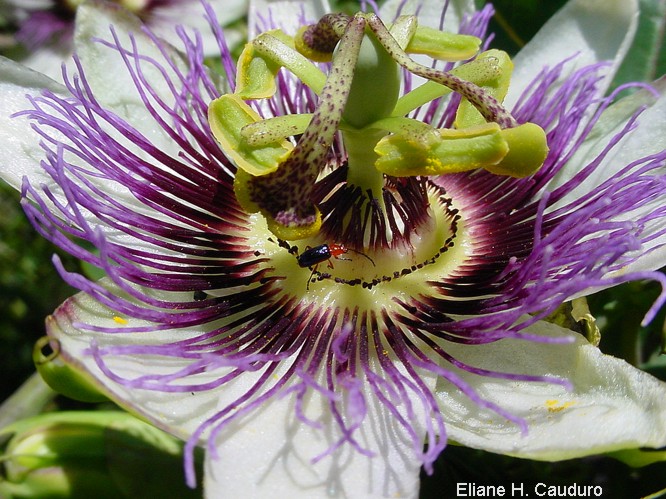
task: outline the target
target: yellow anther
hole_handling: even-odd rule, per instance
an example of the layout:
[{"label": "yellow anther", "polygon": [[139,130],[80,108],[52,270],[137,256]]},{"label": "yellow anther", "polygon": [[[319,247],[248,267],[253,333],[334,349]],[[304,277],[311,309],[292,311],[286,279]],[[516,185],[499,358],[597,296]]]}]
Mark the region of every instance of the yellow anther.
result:
[{"label": "yellow anther", "polygon": [[282,140],[257,147],[251,147],[244,139],[241,131],[245,125],[261,122],[261,117],[236,94],[225,94],[211,103],[208,113],[209,122],[213,134],[225,152],[239,168],[254,176],[260,176],[268,174],[276,170],[281,162],[287,157],[293,146],[288,140]]},{"label": "yellow anther", "polygon": [[440,31],[436,29],[422,26],[419,26],[415,31],[405,50],[408,53],[413,53],[424,54],[437,59],[448,61],[460,61],[468,59],[472,57],[478,52],[481,42],[479,38],[469,35],[463,35]]},{"label": "yellow anther", "polygon": [[534,174],[543,164],[547,156],[549,149],[545,131],[539,126],[533,123],[526,123],[517,127],[505,129],[501,131],[502,136],[508,145],[509,150],[505,157],[499,163],[484,167],[491,173],[521,178]]}]

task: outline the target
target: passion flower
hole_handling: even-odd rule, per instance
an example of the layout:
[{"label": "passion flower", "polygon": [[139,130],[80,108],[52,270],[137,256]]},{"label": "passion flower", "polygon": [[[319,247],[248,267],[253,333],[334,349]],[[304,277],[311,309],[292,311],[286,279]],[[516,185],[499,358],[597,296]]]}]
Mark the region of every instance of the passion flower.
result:
[{"label": "passion flower", "polygon": [[[66,250],[107,273],[99,282],[69,272],[54,260],[65,280],[84,291],[63,304],[46,323],[61,359],[85,374],[114,400],[169,431],[207,449],[206,495],[415,496],[420,466],[428,470],[449,439],[482,449],[539,459],[561,459],[626,448],[666,445],[664,384],[621,361],[602,354],[581,336],[542,320],[563,302],[632,279],[665,279],[654,270],[664,264],[664,146],[648,137],[663,136],[664,100],[659,82],[616,104],[603,94],[635,28],[633,10],[618,0],[590,10],[573,1],[553,22],[522,57],[535,59],[547,40],[542,67],[515,68],[505,53],[482,50],[490,7],[465,19],[456,35],[444,34],[414,16],[398,17],[389,12],[327,17],[318,23],[306,8],[262,17],[264,24],[295,15],[304,29],[292,34],[269,25],[245,48],[237,67],[223,49],[224,78],[213,76],[204,65],[201,44],[180,31],[184,56],[115,12],[86,5],[79,12],[76,72],[62,87],[14,64],[3,61],[3,178],[23,189],[25,210],[39,232]],[[576,28],[594,24],[601,14],[613,25],[597,51]],[[441,62],[417,64],[413,54],[441,57]],[[214,31],[225,47],[211,9],[206,9]],[[565,50],[573,40],[578,54]]]}]

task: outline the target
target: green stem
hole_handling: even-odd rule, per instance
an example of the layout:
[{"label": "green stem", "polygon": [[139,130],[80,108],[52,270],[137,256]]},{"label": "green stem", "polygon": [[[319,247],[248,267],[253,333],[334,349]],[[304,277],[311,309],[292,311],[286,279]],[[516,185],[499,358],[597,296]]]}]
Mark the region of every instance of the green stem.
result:
[{"label": "green stem", "polygon": [[378,141],[388,133],[383,130],[374,129],[361,131],[351,130],[347,130],[343,131],[343,138],[348,157],[348,172],[347,183],[360,187],[364,191],[371,190],[374,198],[381,200],[383,195],[381,195],[384,182],[383,174],[376,169],[374,165],[379,156],[373,150]]}]

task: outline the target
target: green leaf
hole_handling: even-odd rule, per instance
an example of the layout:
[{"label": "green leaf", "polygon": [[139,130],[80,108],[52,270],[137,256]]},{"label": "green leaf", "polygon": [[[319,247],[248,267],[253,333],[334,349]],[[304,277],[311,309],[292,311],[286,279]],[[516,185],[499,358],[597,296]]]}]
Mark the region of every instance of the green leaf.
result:
[{"label": "green leaf", "polygon": [[[492,45],[495,48],[500,48],[514,54],[526,44],[549,18],[567,2],[567,0],[496,0],[492,2],[495,11],[495,15],[490,24],[488,31],[496,35]],[[480,0],[476,0],[477,8],[481,8],[486,4],[491,2]]]},{"label": "green leaf", "polygon": [[640,0],[640,11],[639,24],[635,38],[623,63],[619,69],[614,82],[615,86],[631,81],[652,81],[666,73],[666,54],[664,43],[666,24],[666,0]]}]

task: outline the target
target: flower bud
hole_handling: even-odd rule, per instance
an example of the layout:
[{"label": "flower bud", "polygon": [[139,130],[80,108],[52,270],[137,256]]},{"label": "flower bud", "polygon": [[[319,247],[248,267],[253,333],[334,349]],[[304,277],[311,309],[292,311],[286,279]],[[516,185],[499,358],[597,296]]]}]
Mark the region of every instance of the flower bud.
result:
[{"label": "flower bud", "polygon": [[0,439],[5,441],[3,447],[4,472],[0,485],[0,496],[10,498],[144,497],[175,497],[182,498],[200,496],[201,492],[186,488],[182,467],[182,445],[180,441],[158,429],[126,413],[118,411],[74,411],[44,414],[16,422],[0,431]]}]

